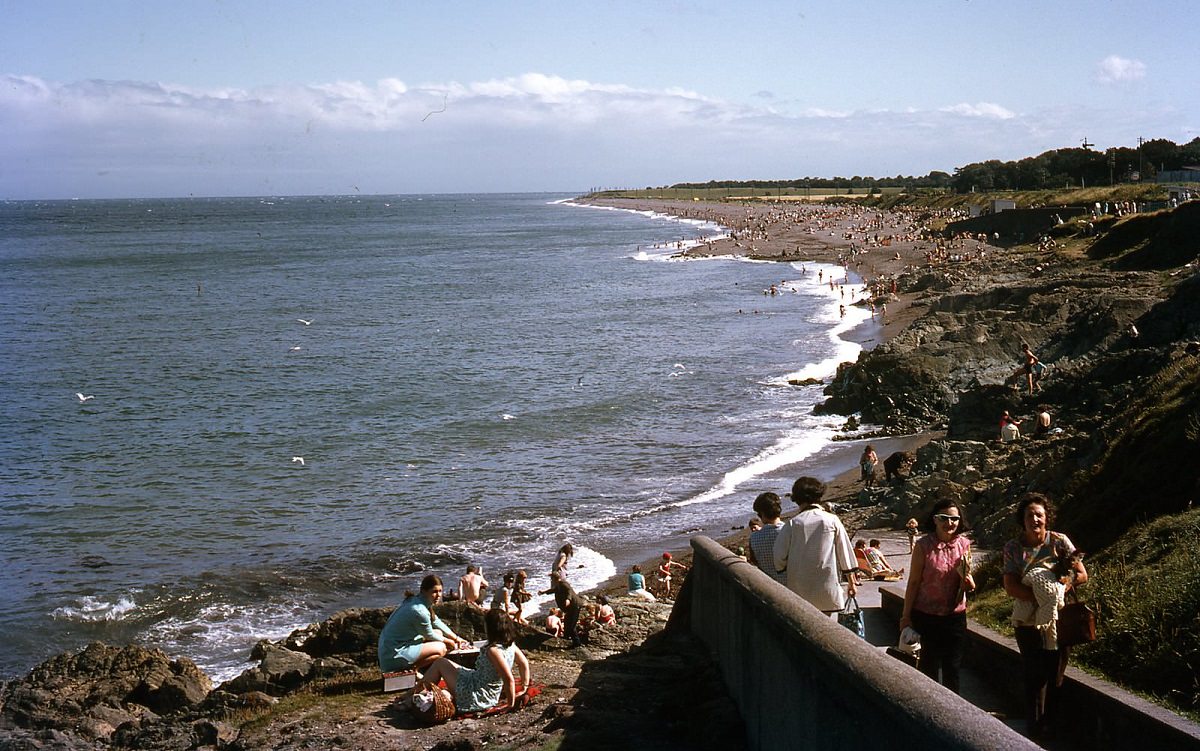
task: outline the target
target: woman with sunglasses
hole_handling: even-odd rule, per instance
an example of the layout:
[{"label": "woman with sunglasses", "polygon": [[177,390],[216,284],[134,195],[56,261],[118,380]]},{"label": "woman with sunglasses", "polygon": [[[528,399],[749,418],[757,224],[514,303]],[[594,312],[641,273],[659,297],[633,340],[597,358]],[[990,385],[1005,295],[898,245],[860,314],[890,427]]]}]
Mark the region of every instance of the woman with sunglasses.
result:
[{"label": "woman with sunglasses", "polygon": [[419,594],[408,593],[403,603],[395,609],[381,632],[378,643],[378,657],[381,669],[385,673],[414,669],[421,670],[452,650],[469,646],[468,642],[457,636],[436,614],[435,608],[441,601],[443,590],[443,582],[436,574],[428,574],[421,582]]},{"label": "woman with sunglasses", "polygon": [[926,528],[930,532],[916,541],[910,565],[900,629],[910,626],[920,635],[921,649],[919,668],[926,675],[940,682],[954,692],[959,693],[959,671],[967,630],[966,593],[974,591],[975,583],[970,571],[970,542],[965,535],[966,523],[957,504],[951,500],[942,500],[934,506],[928,518]]}]

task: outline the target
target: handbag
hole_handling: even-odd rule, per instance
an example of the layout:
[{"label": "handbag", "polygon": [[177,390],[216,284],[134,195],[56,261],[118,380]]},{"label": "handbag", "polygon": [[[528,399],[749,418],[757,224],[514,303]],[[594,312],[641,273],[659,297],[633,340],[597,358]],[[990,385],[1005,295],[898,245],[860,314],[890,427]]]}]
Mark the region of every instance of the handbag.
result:
[{"label": "handbag", "polygon": [[1072,601],[1058,611],[1057,622],[1057,642],[1060,647],[1069,647],[1092,642],[1096,640],[1096,632],[1095,613],[1087,604],[1079,600],[1073,586],[1069,593]]},{"label": "handbag", "polygon": [[844,607],[837,617],[839,623],[849,629],[861,638],[865,638],[865,624],[863,612],[859,606],[855,597],[851,596],[846,602]]},{"label": "handbag", "polygon": [[893,647],[889,646],[886,651],[887,654],[914,668],[918,668],[921,647],[918,633],[909,626],[901,632],[897,645]]}]

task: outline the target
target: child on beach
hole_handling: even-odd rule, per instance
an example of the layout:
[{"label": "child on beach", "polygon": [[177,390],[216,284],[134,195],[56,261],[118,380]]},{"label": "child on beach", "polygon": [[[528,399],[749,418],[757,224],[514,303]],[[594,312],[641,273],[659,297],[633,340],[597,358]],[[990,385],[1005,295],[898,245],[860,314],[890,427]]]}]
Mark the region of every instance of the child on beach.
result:
[{"label": "child on beach", "polygon": [[686,567],[682,564],[672,561],[672,555],[668,552],[663,552],[662,560],[657,570],[657,577],[660,584],[661,596],[665,599],[670,598],[672,577],[671,570],[673,567],[687,571]]},{"label": "child on beach", "polygon": [[545,631],[554,636],[561,638],[564,633],[564,627],[562,617],[562,612],[557,608],[551,607],[545,621]]},{"label": "child on beach", "polygon": [[528,576],[526,570],[517,570],[514,580],[513,590],[511,594],[514,611],[513,619],[522,624],[526,624],[527,622],[523,615],[523,606],[532,599],[532,594],[526,590],[526,584]]}]

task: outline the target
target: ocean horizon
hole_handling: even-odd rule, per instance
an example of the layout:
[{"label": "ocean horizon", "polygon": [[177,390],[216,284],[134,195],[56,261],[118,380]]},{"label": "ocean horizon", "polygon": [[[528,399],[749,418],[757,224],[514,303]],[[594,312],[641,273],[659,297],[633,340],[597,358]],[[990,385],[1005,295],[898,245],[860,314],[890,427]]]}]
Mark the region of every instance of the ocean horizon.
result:
[{"label": "ocean horizon", "polygon": [[818,264],[757,262],[738,257],[680,260],[678,250],[726,232],[716,225],[654,214],[579,205],[566,194],[434,194],[430,195],[0,201],[0,373],[6,393],[0,451],[0,542],[7,581],[0,598],[0,630],[10,647],[0,659],[0,676],[15,677],[49,656],[95,640],[144,643],[194,660],[218,681],[244,670],[250,647],[351,606],[392,606],[429,571],[453,584],[469,562],[491,577],[522,567],[541,590],[554,553],[566,541],[578,549],[575,584],[583,589],[698,532],[718,535],[746,522],[753,497],[763,490],[787,491],[798,467],[829,480],[844,468],[845,445],[831,443],[841,419],[812,415],[823,387],[790,385],[791,379],[826,378],[861,349],[844,336],[868,316],[854,305],[841,317],[837,292],[817,282]]}]

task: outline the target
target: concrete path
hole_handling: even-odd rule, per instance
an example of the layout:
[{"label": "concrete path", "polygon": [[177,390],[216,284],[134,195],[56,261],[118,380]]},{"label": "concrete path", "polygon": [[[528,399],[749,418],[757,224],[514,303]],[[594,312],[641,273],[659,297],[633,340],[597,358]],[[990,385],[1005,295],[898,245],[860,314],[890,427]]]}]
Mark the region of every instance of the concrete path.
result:
[{"label": "concrete path", "polygon": [[[911,556],[907,534],[901,531],[887,530],[860,530],[854,539],[879,539],[881,552],[893,568],[906,570],[906,577],[894,582],[865,582],[859,587],[856,599],[865,612],[866,640],[884,652],[888,646],[895,646],[898,640],[898,630],[895,622],[882,612],[880,589],[882,585],[902,588],[907,585],[907,571],[910,567]],[[967,700],[996,717],[1017,732],[1025,733],[1026,725],[1020,704],[1009,697],[1010,691],[999,691],[983,676],[964,667],[960,675],[960,694]],[[929,680],[914,670],[914,679]]]}]

